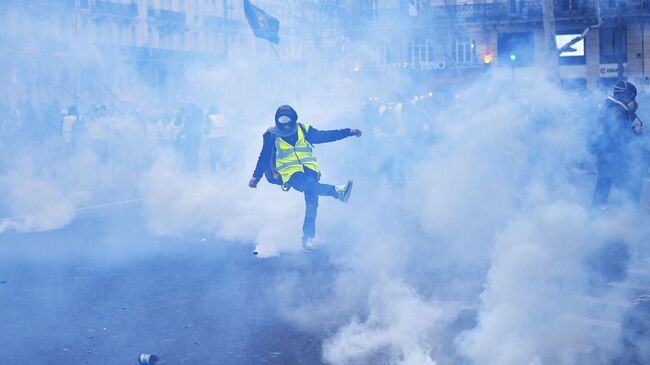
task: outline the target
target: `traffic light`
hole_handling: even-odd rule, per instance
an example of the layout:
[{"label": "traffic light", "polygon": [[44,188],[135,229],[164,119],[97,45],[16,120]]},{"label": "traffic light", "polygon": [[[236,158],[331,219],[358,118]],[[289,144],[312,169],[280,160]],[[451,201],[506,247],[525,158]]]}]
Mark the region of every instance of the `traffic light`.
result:
[{"label": "traffic light", "polygon": [[513,62],[516,61],[517,57],[518,56],[514,53],[511,53],[509,58],[511,58],[509,59]]}]

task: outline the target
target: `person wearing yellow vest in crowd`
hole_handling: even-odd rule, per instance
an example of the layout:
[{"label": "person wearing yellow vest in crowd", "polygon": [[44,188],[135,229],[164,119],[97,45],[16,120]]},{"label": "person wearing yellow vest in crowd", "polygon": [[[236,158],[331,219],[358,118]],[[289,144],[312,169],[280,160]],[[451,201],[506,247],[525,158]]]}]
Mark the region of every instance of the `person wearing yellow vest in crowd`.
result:
[{"label": "person wearing yellow vest in crowd", "polygon": [[211,171],[215,173],[218,165],[225,170],[228,166],[225,162],[225,153],[224,155],[227,133],[227,122],[225,116],[219,112],[217,106],[211,106],[205,119],[204,131],[209,152],[209,159]]},{"label": "person wearing yellow vest in crowd", "polygon": [[62,131],[63,152],[65,156],[71,156],[75,149],[79,139],[79,135],[81,132],[81,122],[79,114],[76,106],[69,106],[67,113],[63,118],[61,126],[62,128],[61,133]]},{"label": "person wearing yellow vest in crowd", "polygon": [[62,126],[62,133],[63,141],[64,145],[70,145],[73,141],[73,129],[75,125],[79,122],[79,115],[76,106],[70,106],[67,111],[67,115],[64,116]]},{"label": "person wearing yellow vest in crowd", "polygon": [[249,187],[256,188],[259,181],[269,167],[273,175],[271,179],[267,173],[269,182],[274,176],[285,189],[291,187],[296,190],[304,193],[306,205],[302,236],[303,247],[307,249],[314,249],[315,225],[319,196],[331,196],[345,203],[349,200],[352,187],[352,179],[346,184],[336,186],[320,183],[320,169],[317,161],[313,153],[313,144],[332,142],[352,136],[360,137],[362,133],[359,129],[345,129],[321,131],[307,124],[297,123],[298,116],[295,110],[289,105],[283,105],[278,108],[275,115],[275,126],[268,129],[263,136],[263,146],[253,176],[249,182]]}]

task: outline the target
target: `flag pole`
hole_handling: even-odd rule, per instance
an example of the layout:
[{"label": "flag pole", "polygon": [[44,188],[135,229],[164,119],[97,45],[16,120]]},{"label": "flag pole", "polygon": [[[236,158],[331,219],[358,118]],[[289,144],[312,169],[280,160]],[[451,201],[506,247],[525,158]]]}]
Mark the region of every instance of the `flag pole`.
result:
[{"label": "flag pole", "polygon": [[261,9],[250,3],[250,0],[243,0],[244,13],[249,24],[255,36],[255,37],[265,39],[271,43],[271,47],[276,58],[279,63],[281,68],[290,87],[298,99],[299,95],[284,65],[274,44],[279,43],[279,20],[273,17]]},{"label": "flag pole", "polygon": [[290,87],[294,93],[297,99],[298,97],[299,99],[299,95],[288,72],[285,67],[284,63],[283,63],[275,46],[275,44],[270,42],[272,50],[275,55],[276,59],[280,65],[281,68],[287,80]]}]

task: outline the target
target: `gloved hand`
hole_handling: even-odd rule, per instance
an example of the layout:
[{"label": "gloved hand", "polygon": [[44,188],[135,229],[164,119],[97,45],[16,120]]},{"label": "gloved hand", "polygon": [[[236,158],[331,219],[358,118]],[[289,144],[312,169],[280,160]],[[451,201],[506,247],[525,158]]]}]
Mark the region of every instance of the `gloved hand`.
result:
[{"label": "gloved hand", "polygon": [[362,131],[358,129],[350,129],[350,135],[352,136],[361,137],[362,133]]},{"label": "gloved hand", "polygon": [[248,186],[251,188],[256,188],[259,181],[257,178],[253,177],[249,180]]}]

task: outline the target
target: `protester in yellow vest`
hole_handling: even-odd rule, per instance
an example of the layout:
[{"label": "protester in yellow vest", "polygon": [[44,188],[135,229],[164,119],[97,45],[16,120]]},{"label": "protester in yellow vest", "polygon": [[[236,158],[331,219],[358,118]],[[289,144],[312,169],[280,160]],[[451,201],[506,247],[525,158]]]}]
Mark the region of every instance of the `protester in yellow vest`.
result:
[{"label": "protester in yellow vest", "polygon": [[216,106],[211,106],[205,118],[204,125],[204,132],[208,148],[210,167],[212,172],[216,172],[218,166],[225,170],[226,170],[228,166],[225,160],[225,148],[228,132],[228,128],[227,121],[224,115],[220,113]]},{"label": "protester in yellow vest", "polygon": [[69,106],[67,114],[63,119],[62,127],[62,131],[63,141],[64,145],[70,145],[73,141],[73,129],[79,121],[79,115],[76,106]]},{"label": "protester in yellow vest", "polygon": [[[283,105],[278,108],[275,115],[275,126],[268,129],[263,136],[263,146],[253,176],[249,182],[249,187],[256,188],[259,181],[269,167],[278,183],[304,193],[306,205],[302,240],[304,249],[314,249],[315,225],[319,196],[331,196],[345,203],[349,200],[352,187],[352,179],[346,184],[336,186],[320,183],[320,169],[316,159],[313,154],[313,144],[332,142],[352,136],[360,137],[362,133],[359,129],[344,129],[324,131],[320,131],[310,125],[297,123],[298,116],[295,110],[289,105]],[[275,179],[267,174],[269,181]]]}]

